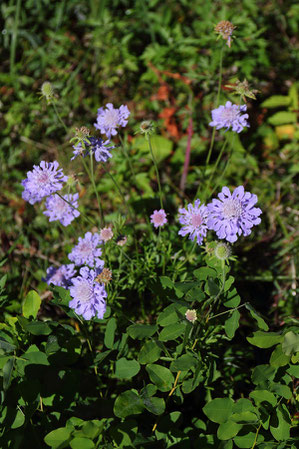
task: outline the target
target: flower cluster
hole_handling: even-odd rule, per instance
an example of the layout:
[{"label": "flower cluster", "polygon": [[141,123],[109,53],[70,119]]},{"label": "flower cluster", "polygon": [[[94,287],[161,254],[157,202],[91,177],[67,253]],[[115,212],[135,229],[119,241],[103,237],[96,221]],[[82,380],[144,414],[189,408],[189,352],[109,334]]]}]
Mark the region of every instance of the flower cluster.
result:
[{"label": "flower cluster", "polygon": [[72,278],[72,285],[70,288],[70,294],[73,299],[70,301],[69,306],[74,309],[77,314],[83,316],[83,318],[88,320],[97,315],[98,318],[102,319],[106,310],[106,303],[105,299],[107,296],[104,285],[97,282],[96,281],[98,274],[97,270],[93,270],[86,267],[80,268],[80,275],[76,277]]},{"label": "flower cluster", "polygon": [[251,228],[261,222],[260,216],[262,212],[260,208],[254,207],[258,200],[256,195],[250,193],[245,191],[243,186],[239,186],[231,193],[227,187],[223,187],[222,191],[218,196],[219,199],[214,199],[206,206],[200,204],[200,200],[196,200],[194,207],[191,203],[185,208],[179,208],[179,222],[184,225],[178,234],[184,236],[189,234],[189,238],[194,241],[196,238],[197,244],[201,245],[204,237],[206,236],[208,230],[214,230],[219,239],[224,239],[231,243],[235,242],[240,235],[248,236],[251,232]]},{"label": "flower cluster", "polygon": [[100,235],[96,233],[97,234],[92,234],[91,232],[87,232],[83,238],[79,237],[77,245],[73,248],[71,252],[68,256],[69,260],[73,262],[78,266],[83,265],[87,265],[91,267],[103,268],[104,264],[103,260],[99,259],[102,254],[102,250],[98,247],[101,241]]},{"label": "flower cluster", "polygon": [[58,168],[60,164],[56,161],[50,162],[41,161],[40,166],[33,165],[33,170],[27,173],[27,178],[21,182],[24,188],[22,195],[23,199],[31,204],[39,202],[44,198],[62,189],[63,183],[67,181],[68,177],[64,175],[62,169]]},{"label": "flower cluster", "polygon": [[61,197],[56,194],[52,195],[47,198],[45,203],[46,209],[43,214],[49,217],[50,222],[54,221],[59,220],[63,226],[67,226],[76,218],[81,214],[77,209],[78,207],[78,203],[79,193],[73,194],[65,195]]},{"label": "flower cluster", "polygon": [[98,109],[97,117],[97,121],[94,125],[96,129],[100,130],[101,133],[106,135],[109,139],[117,134],[117,128],[121,126],[121,127],[125,127],[127,123],[130,112],[126,105],[122,105],[117,109],[114,108],[113,104],[109,103],[106,106],[106,110],[102,107]]},{"label": "flower cluster", "polygon": [[151,222],[154,226],[156,228],[164,226],[167,222],[166,214],[164,210],[165,209],[161,209],[158,211],[159,210],[154,210],[153,214],[150,216],[151,220]]},{"label": "flower cluster", "polygon": [[208,124],[213,127],[215,126],[217,130],[224,128],[228,129],[232,128],[232,131],[239,133],[245,128],[243,127],[249,127],[247,120],[248,114],[241,115],[241,112],[247,111],[247,106],[243,105],[239,106],[235,104],[233,104],[228,100],[224,106],[222,105],[212,111],[212,121]]},{"label": "flower cluster", "polygon": [[101,138],[91,137],[87,140],[89,141],[84,141],[84,146],[81,141],[76,145],[73,146],[74,150],[73,152],[73,156],[70,160],[74,160],[77,156],[82,155],[80,156],[85,157],[92,152],[97,162],[107,162],[108,159],[112,157],[112,155],[110,152],[111,149],[115,148],[115,146],[111,146],[109,140],[103,141]]}]

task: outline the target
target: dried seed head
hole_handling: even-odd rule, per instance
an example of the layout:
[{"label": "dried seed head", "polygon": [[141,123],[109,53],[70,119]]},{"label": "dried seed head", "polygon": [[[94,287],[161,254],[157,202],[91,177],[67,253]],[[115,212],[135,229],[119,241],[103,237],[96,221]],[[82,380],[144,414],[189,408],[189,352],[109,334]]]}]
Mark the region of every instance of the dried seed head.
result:
[{"label": "dried seed head", "polygon": [[226,87],[231,88],[236,94],[241,96],[244,102],[246,102],[246,97],[256,100],[256,98],[255,94],[259,92],[258,90],[254,89],[250,89],[249,83],[245,78],[243,82],[237,80],[235,84],[231,85],[226,85]]},{"label": "dried seed head", "polygon": [[146,121],[141,122],[139,129],[140,129],[140,133],[145,135],[146,138],[150,135],[154,133],[155,131],[155,125],[152,121],[148,120],[144,120]]},{"label": "dried seed head", "polygon": [[100,283],[107,284],[111,281],[112,277],[112,271],[107,268],[103,268],[102,272],[95,278],[96,282]]},{"label": "dried seed head", "polygon": [[225,40],[227,40],[227,44],[230,48],[231,46],[231,40],[232,34],[235,28],[236,28],[231,22],[223,20],[224,21],[221,21],[215,26],[214,31],[221,37]]}]

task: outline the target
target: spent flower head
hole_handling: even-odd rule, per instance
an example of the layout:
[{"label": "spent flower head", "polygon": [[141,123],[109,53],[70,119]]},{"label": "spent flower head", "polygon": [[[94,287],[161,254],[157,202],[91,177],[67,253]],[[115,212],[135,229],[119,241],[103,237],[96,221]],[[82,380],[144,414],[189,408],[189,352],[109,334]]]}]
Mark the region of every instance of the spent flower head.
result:
[{"label": "spent flower head", "polygon": [[212,120],[209,124],[209,126],[215,126],[217,130],[224,128],[228,129],[232,128],[232,131],[239,133],[246,127],[250,126],[248,122],[247,123],[248,114],[241,115],[241,112],[247,111],[247,105],[240,105],[233,104],[228,100],[225,105],[222,105],[212,111]]},{"label": "spent flower head", "polygon": [[221,20],[215,27],[214,30],[218,35],[218,39],[221,37],[225,40],[229,48],[231,47],[231,41],[233,32],[236,27],[230,22],[225,20]]},{"label": "spent flower head", "polygon": [[77,193],[75,194],[71,194],[65,195],[61,197],[56,194],[52,195],[47,198],[45,203],[46,209],[43,214],[49,217],[50,222],[58,220],[63,226],[67,226],[76,218],[81,214],[78,210],[78,202],[79,194]]},{"label": "spent flower head", "polygon": [[100,274],[99,273],[95,279],[96,282],[106,284],[104,285],[108,284],[111,280],[112,278],[112,272],[111,270],[107,268],[103,268],[103,269]]},{"label": "spent flower head", "polygon": [[127,236],[121,235],[117,237],[116,242],[117,245],[122,247],[123,246],[127,243]]},{"label": "spent flower head", "polygon": [[106,310],[106,303],[105,299],[107,296],[104,285],[97,282],[95,280],[98,274],[96,270],[92,270],[87,267],[80,268],[80,275],[76,277],[72,278],[72,285],[70,288],[70,294],[73,299],[69,302],[69,307],[74,309],[78,315],[82,315],[84,319],[88,320],[95,316],[102,319]]},{"label": "spent flower head", "polygon": [[139,127],[139,132],[138,130],[135,134],[139,133],[144,134],[146,139],[148,139],[148,136],[154,134],[156,125],[150,120],[144,120],[146,121],[142,121]]},{"label": "spent flower head", "polygon": [[48,196],[62,189],[63,183],[67,181],[68,177],[64,175],[62,169],[58,168],[60,164],[56,161],[50,162],[41,161],[39,166],[34,165],[32,171],[27,172],[27,179],[20,181],[24,188],[22,195],[23,199],[31,204],[41,201],[44,197]]},{"label": "spent flower head", "polygon": [[200,205],[200,200],[196,199],[194,205],[194,207],[190,202],[187,206],[187,208],[179,208],[179,221],[183,226],[177,234],[184,236],[190,233],[189,238],[194,241],[196,239],[198,245],[202,245],[203,239],[207,233],[207,221],[208,211],[206,205]]},{"label": "spent flower head", "polygon": [[113,136],[117,135],[117,130],[120,126],[124,128],[127,124],[130,113],[129,108],[125,105],[121,105],[118,109],[114,108],[113,104],[109,103],[106,106],[106,110],[102,107],[98,109],[97,117],[97,121],[94,125],[96,129],[100,130],[101,134],[106,134],[109,140]]},{"label": "spent flower head", "polygon": [[207,222],[208,229],[215,231],[218,238],[221,239],[225,239],[231,243],[235,242],[240,235],[248,236],[251,232],[251,228],[255,225],[260,224],[261,220],[258,216],[262,213],[261,209],[254,207],[258,200],[256,195],[245,191],[243,186],[238,186],[231,195],[229,188],[227,187],[223,187],[221,193],[217,194],[219,199],[214,199],[207,206],[209,214]]},{"label": "spent flower head", "polygon": [[195,309],[188,309],[185,314],[186,319],[193,324],[194,324],[194,323],[197,319],[197,313]]},{"label": "spent flower head", "polygon": [[113,235],[114,235],[113,232],[110,227],[105,227],[100,230],[99,239],[105,242],[106,242],[112,239]]},{"label": "spent flower head", "polygon": [[154,226],[156,228],[164,226],[167,222],[166,214],[164,209],[159,209],[161,210],[154,210],[153,214],[150,216],[151,220],[150,220],[151,222]]}]

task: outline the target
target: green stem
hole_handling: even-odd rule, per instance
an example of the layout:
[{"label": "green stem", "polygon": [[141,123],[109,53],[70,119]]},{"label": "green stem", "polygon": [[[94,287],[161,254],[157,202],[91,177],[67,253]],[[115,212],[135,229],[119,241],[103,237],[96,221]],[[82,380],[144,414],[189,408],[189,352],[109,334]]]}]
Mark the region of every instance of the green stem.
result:
[{"label": "green stem", "polygon": [[[224,46],[222,46],[220,54],[219,71],[218,89],[217,90],[216,104],[215,107],[217,108],[219,103],[221,87],[222,78],[223,58],[223,54]],[[205,168],[206,170],[206,168],[209,163],[211,156],[215,138],[216,129],[214,126],[213,130],[211,142],[207,157],[206,159]]]},{"label": "green stem", "polygon": [[65,124],[61,118],[61,117],[58,111],[54,102],[53,100],[51,103],[54,109],[56,115],[59,121],[62,125],[66,132],[67,133],[68,133],[68,129]]},{"label": "green stem", "polygon": [[91,172],[89,169],[82,155],[82,162],[88,176],[90,180],[97,199],[97,201],[100,213],[100,227],[103,227],[103,213],[101,204],[100,200],[96,187],[94,179],[93,170],[92,157],[92,153],[90,153],[91,157]]},{"label": "green stem", "polygon": [[151,139],[149,133],[146,137],[147,139],[151,155],[155,168],[158,185],[159,191],[160,203],[161,209],[164,209],[163,204],[163,197],[160,180],[158,168],[157,164],[153,151],[151,143]]},{"label": "green stem", "polygon": [[[217,159],[209,178],[207,184],[205,188],[204,197],[205,199],[206,193],[207,193],[211,182],[218,166],[221,159],[224,151],[226,147],[227,143],[227,138],[224,142],[220,151]],[[197,192],[197,196],[198,194],[200,192]]]},{"label": "green stem", "polygon": [[136,187],[137,187],[137,182],[135,172],[134,170],[129,156],[124,141],[121,136],[119,136],[121,144],[121,147],[124,155],[128,162]]},{"label": "green stem", "polygon": [[17,38],[18,32],[19,18],[20,14],[21,0],[17,0],[16,8],[15,13],[15,17],[13,27],[11,44],[10,51],[10,71],[11,75],[13,75],[15,70],[15,58],[16,52]]},{"label": "green stem", "polygon": [[256,445],[259,432],[259,431],[261,427],[262,423],[261,422],[256,432],[255,438],[252,446],[251,449],[254,449],[255,445]]},{"label": "green stem", "polygon": [[210,321],[210,320],[223,315],[234,312],[234,311],[239,309],[245,306],[247,304],[243,304],[239,306],[224,312],[218,313],[220,314],[213,315],[213,316],[208,318],[208,321]]}]

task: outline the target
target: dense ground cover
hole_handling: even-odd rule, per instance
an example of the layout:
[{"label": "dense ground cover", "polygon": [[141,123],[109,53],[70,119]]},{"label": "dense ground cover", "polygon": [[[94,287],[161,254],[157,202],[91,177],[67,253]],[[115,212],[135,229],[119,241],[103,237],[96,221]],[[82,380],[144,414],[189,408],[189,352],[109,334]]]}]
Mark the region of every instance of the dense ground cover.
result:
[{"label": "dense ground cover", "polygon": [[[2,1],[1,93],[0,202],[1,222],[0,277],[1,311],[0,338],[1,398],[1,447],[15,448],[38,447],[119,448],[273,448],[296,447],[298,355],[298,194],[298,34],[299,8],[294,2],[224,1],[63,1]],[[252,206],[261,209],[246,215],[241,234],[230,233],[211,219],[213,204],[224,186],[240,194],[242,211],[247,205],[242,188],[251,193]],[[57,195],[51,183],[46,192],[24,180],[41,161],[57,162],[68,180],[55,180],[58,193],[73,204],[72,208]],[[232,113],[228,101],[248,115],[226,131]],[[85,240],[94,242],[91,259],[74,247],[89,232]],[[214,26],[225,19],[234,25],[231,42],[220,26],[218,40]],[[214,112],[219,105],[228,105],[228,123]],[[120,112],[115,123],[105,107],[111,102]],[[68,282],[57,275],[57,268],[68,264]],[[196,238],[192,242],[180,229],[188,223]],[[209,207],[200,210],[195,199]],[[152,216],[162,208],[167,215]]]}]

